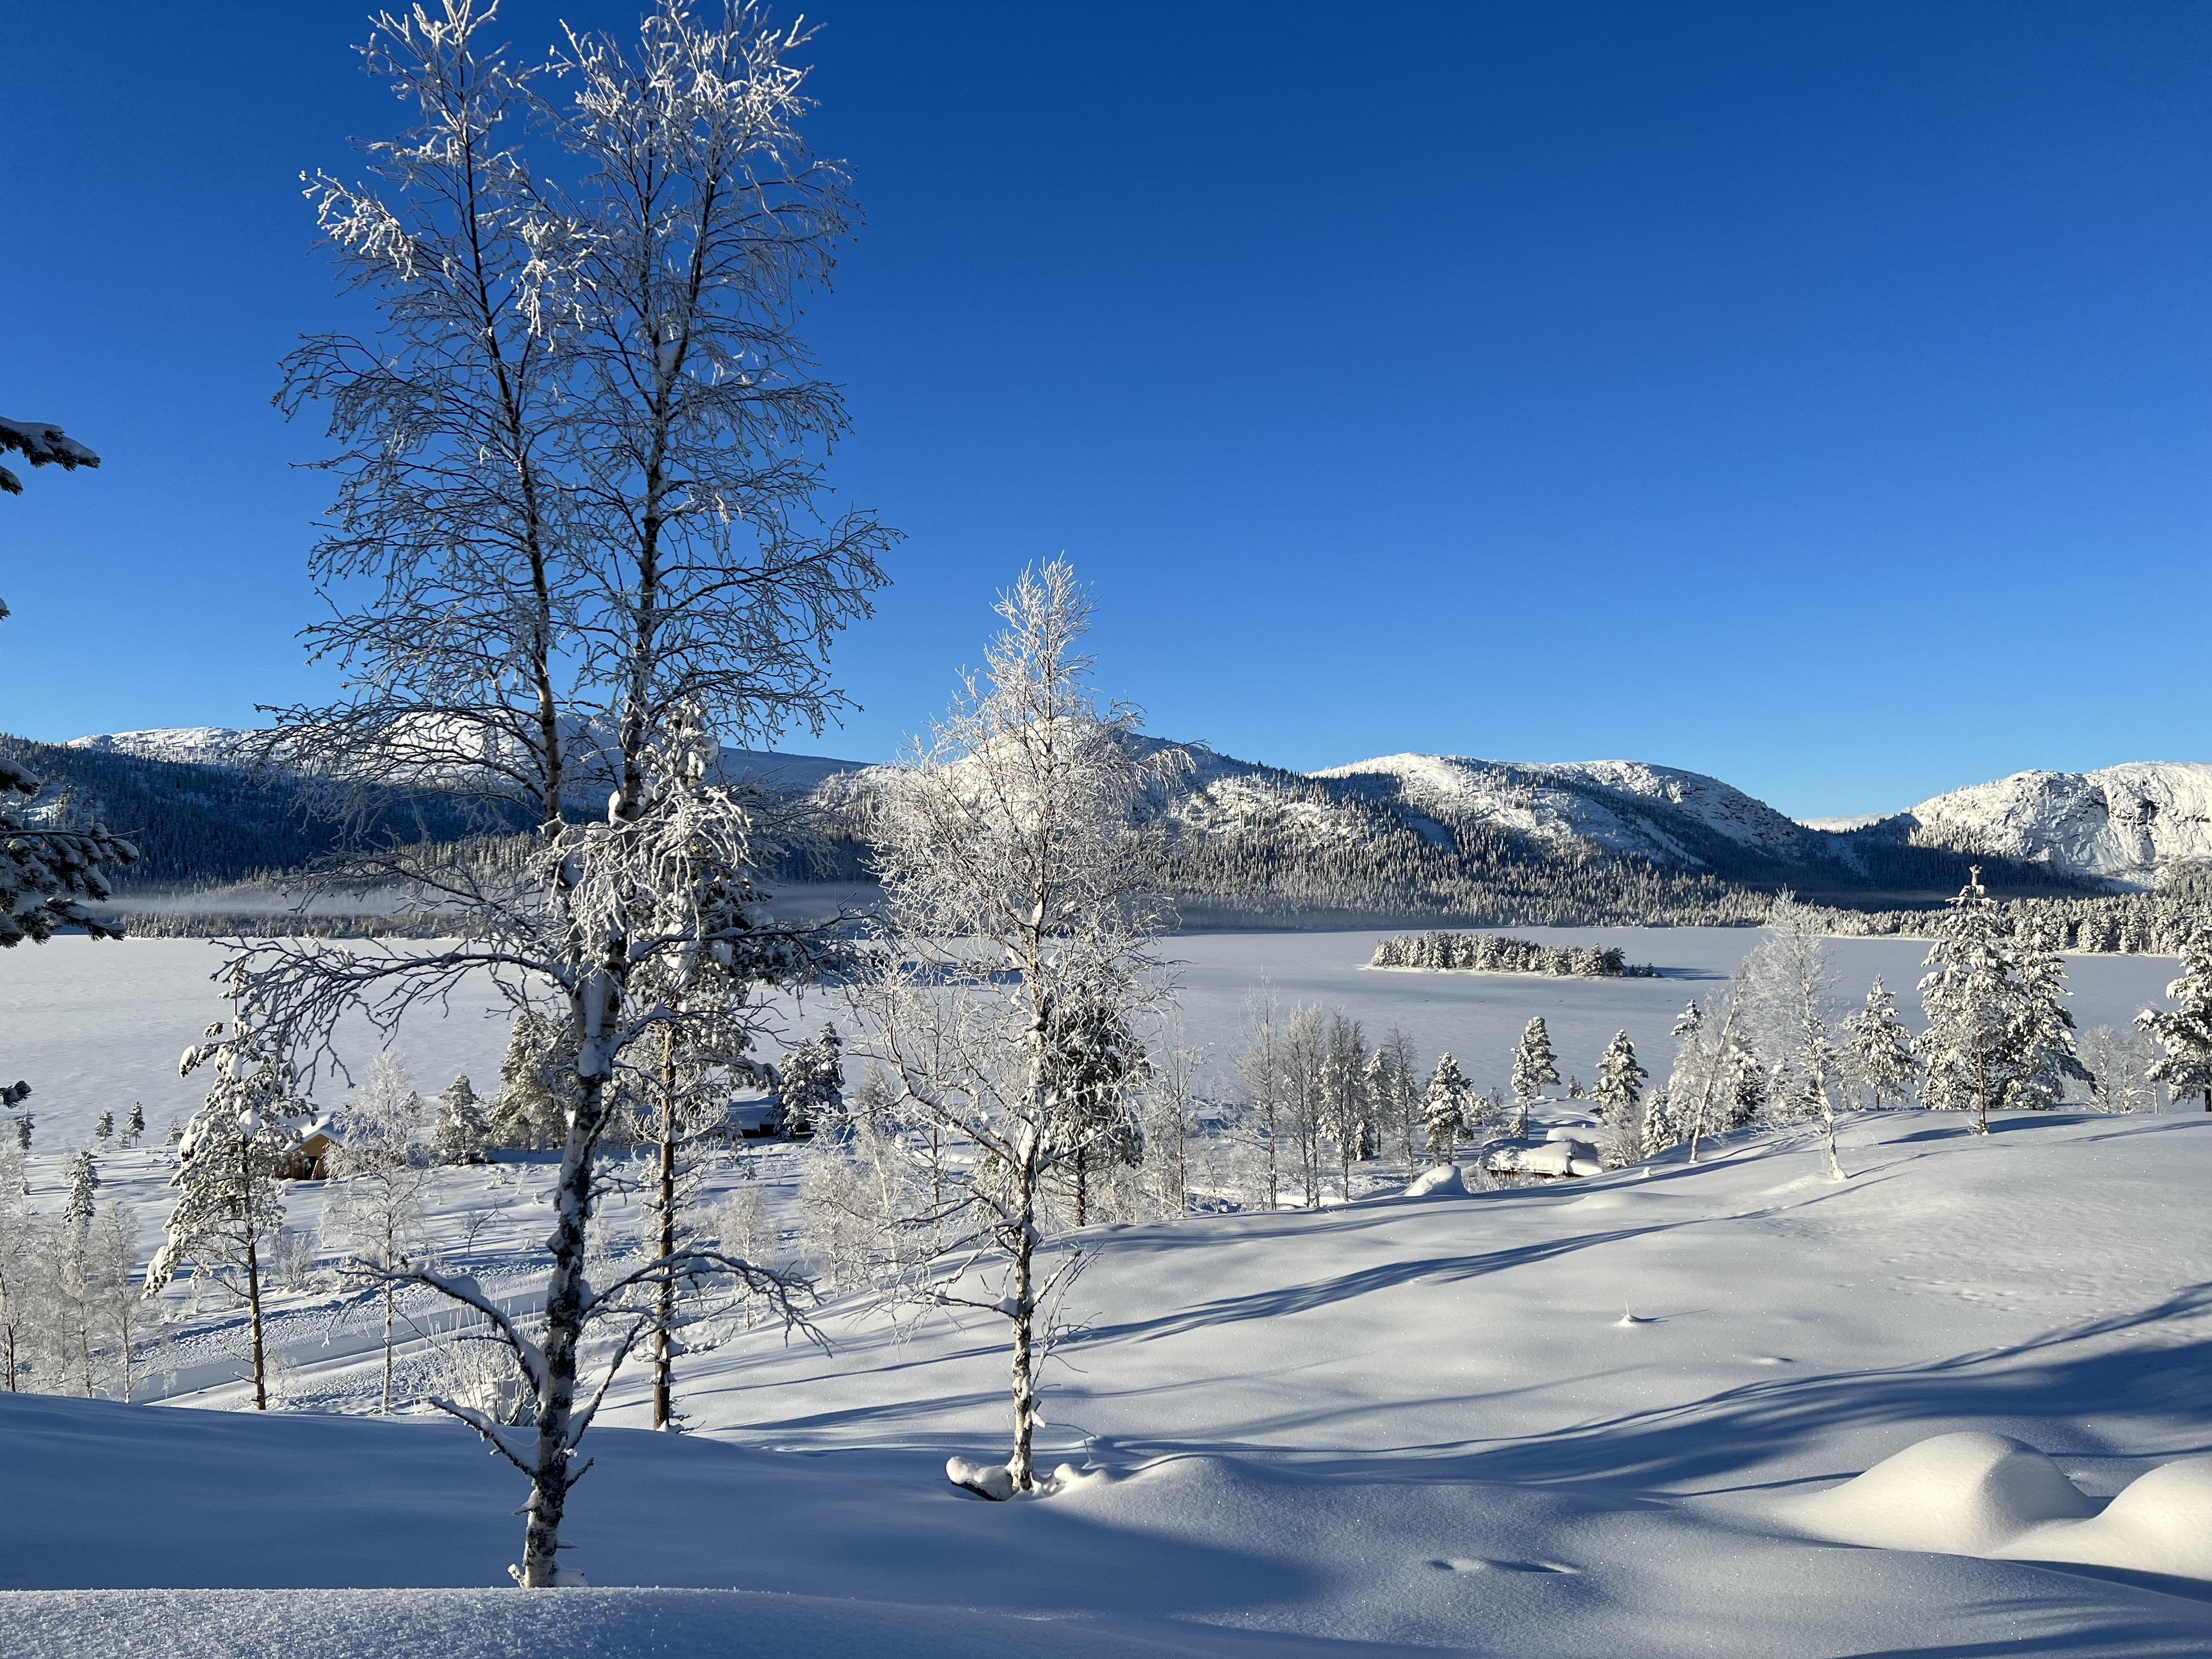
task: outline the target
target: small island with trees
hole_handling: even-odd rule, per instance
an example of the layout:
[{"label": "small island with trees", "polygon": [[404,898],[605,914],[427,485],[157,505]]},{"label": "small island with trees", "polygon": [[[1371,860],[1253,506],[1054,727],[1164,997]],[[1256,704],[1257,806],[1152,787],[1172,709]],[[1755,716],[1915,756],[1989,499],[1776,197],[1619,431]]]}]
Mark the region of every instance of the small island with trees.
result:
[{"label": "small island with trees", "polygon": [[1657,977],[1659,971],[1653,964],[1629,964],[1621,948],[1600,945],[1590,947],[1554,946],[1501,934],[1434,931],[1379,939],[1369,966],[1373,968],[1535,974],[1559,976],[1621,977]]}]

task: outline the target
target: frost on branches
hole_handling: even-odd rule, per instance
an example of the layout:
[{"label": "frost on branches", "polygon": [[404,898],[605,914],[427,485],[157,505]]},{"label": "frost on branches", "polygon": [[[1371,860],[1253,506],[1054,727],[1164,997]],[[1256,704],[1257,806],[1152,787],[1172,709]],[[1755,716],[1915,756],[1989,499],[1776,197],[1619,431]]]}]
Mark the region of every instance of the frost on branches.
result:
[{"label": "frost on branches", "polygon": [[795,984],[811,970],[808,933],[779,927],[763,914],[753,882],[753,820],[744,795],[705,782],[716,744],[693,709],[680,709],[644,756],[642,798],[617,800],[607,823],[548,827],[518,875],[429,855],[411,864],[394,854],[386,867],[410,878],[416,902],[465,917],[470,937],[443,950],[275,939],[246,946],[233,969],[249,1000],[313,1055],[325,1055],[339,1019],[356,1012],[388,1036],[408,1009],[438,1000],[477,975],[488,975],[520,1010],[552,1008],[568,1071],[551,1094],[561,1103],[562,1135],[544,1310],[535,1317],[513,1312],[465,1275],[357,1261],[355,1272],[425,1286],[470,1309],[514,1354],[532,1397],[531,1426],[520,1429],[463,1400],[432,1401],[476,1428],[532,1480],[520,1582],[533,1587],[558,1583],[561,1518],[580,1468],[571,1461],[623,1361],[665,1322],[665,1290],[718,1285],[765,1299],[777,1315],[807,1330],[794,1297],[804,1287],[721,1250],[680,1245],[603,1283],[587,1277],[587,1231],[607,1180],[611,1133],[635,1123],[625,1102],[654,1098],[671,1048],[735,1054],[763,1022],[755,988]]},{"label": "frost on branches", "polygon": [[1082,1259],[1070,1249],[1047,1269],[1039,1261],[1047,1189],[1120,1132],[1145,1067],[1132,1031],[1138,1013],[1164,998],[1150,942],[1162,923],[1154,834],[1144,808],[1165,780],[1136,750],[1137,711],[1100,704],[1089,684],[1091,659],[1079,651],[1092,606],[1066,562],[1024,574],[995,607],[1006,625],[988,649],[988,677],[972,678],[927,749],[904,760],[884,796],[877,830],[887,912],[868,967],[878,1056],[906,1109],[972,1146],[977,1159],[944,1194],[943,1212],[930,1218],[956,1258],[918,1273],[909,1291],[933,1303],[989,1309],[1009,1322],[1013,1439],[1003,1480],[966,1481],[991,1497],[1036,1491],[1036,1369],[1048,1345],[1052,1300]]},{"label": "frost on branches", "polygon": [[1868,993],[1864,1006],[1844,1022],[1844,1063],[1852,1079],[1869,1091],[1873,1108],[1878,1110],[1905,1097],[1920,1066],[1911,1036],[1897,1017],[1893,996],[1878,976]]},{"label": "frost on branches", "polygon": [[2176,1096],[2201,1093],[2206,1111],[2212,1112],[2212,924],[2202,923],[2185,944],[2181,954],[2181,975],[2166,987],[2166,996],[2179,1006],[2171,1010],[2144,1010],[2135,1023],[2163,1047],[2163,1054],[2147,1068],[2148,1079],[2166,1083]]},{"label": "frost on branches", "polygon": [[1919,990],[1929,1024],[1915,1047],[1926,1071],[1921,1096],[1929,1108],[1975,1110],[1977,1133],[1987,1133],[1987,1113],[1993,1108],[2049,1109],[2061,1097],[2067,1078],[2088,1079],[2073,1048],[2073,1019],[2057,1000],[2065,994],[2062,961],[2051,942],[2033,929],[2018,938],[2006,911],[1991,902],[1975,869],[1966,886],[1949,902],[1926,960]]},{"label": "frost on branches", "polygon": [[1641,1161],[1647,1154],[1642,1086],[1649,1074],[1638,1062],[1626,1030],[1617,1032],[1602,1054],[1594,1096],[1601,1112],[1603,1135],[1602,1153],[1607,1166],[1618,1169]]},{"label": "frost on branches", "polygon": [[204,1042],[185,1050],[179,1065],[181,1076],[208,1066],[215,1077],[203,1105],[187,1123],[177,1148],[179,1164],[170,1182],[178,1195],[145,1282],[148,1296],[162,1290],[187,1263],[198,1269],[204,1281],[222,1285],[246,1306],[254,1409],[268,1409],[262,1303],[264,1250],[282,1228],[283,1212],[279,1176],[295,1152],[308,1109],[295,1093],[295,1073],[252,994],[241,985],[234,987],[235,1019],[208,1025]]}]

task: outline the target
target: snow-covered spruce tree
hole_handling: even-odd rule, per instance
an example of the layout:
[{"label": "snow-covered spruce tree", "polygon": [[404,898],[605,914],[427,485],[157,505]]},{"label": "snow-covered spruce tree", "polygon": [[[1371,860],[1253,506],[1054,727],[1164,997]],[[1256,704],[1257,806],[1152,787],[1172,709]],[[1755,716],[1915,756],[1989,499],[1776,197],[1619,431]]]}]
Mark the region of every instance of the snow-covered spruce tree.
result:
[{"label": "snow-covered spruce tree", "polygon": [[1449,1051],[1441,1054],[1424,1093],[1423,1111],[1427,1153],[1433,1164],[1453,1163],[1458,1140],[1465,1134],[1471,1087]]},{"label": "snow-covered spruce tree", "polygon": [[1527,1136],[1529,1109],[1547,1085],[1556,1085],[1560,1080],[1552,1045],[1542,1017],[1537,1016],[1529,1020],[1515,1053],[1510,1077],[1510,1087],[1515,1099],[1516,1116],[1513,1133],[1516,1139]]},{"label": "snow-covered spruce tree", "polygon": [[347,696],[337,707],[283,708],[271,756],[347,781],[473,789],[553,823],[568,799],[614,788],[634,807],[644,790],[643,750],[678,704],[696,704],[723,734],[762,740],[795,723],[817,732],[841,699],[826,682],[826,647],[884,580],[878,559],[894,538],[868,514],[828,502],[823,457],[848,424],[838,390],[819,379],[795,327],[802,296],[824,283],[854,216],[843,168],[808,154],[802,33],[741,3],[705,16],[687,0],[656,0],[629,50],[611,37],[568,32],[543,69],[517,69],[489,40],[491,7],[448,0],[374,21],[365,63],[414,112],[406,131],[367,148],[368,182],[317,175],[309,191],[344,288],[369,296],[382,319],[374,337],[313,336],[287,360],[282,408],[327,405],[339,493],[312,568],[335,614],[307,632],[312,649],[345,665]]},{"label": "snow-covered spruce tree", "polygon": [[388,1036],[408,1010],[439,1004],[458,987],[486,975],[520,1008],[551,997],[575,1043],[562,1094],[566,1106],[542,1312],[514,1315],[469,1278],[411,1263],[391,1271],[400,1282],[422,1285],[471,1308],[514,1353],[532,1394],[532,1425],[521,1431],[459,1401],[432,1400],[477,1430],[531,1480],[519,1582],[532,1588],[562,1582],[560,1530],[570,1489],[581,1474],[574,1453],[623,1362],[656,1327],[659,1287],[713,1282],[744,1286],[804,1328],[792,1286],[781,1276],[719,1250],[682,1247],[629,1272],[595,1273],[591,1251],[593,1210],[605,1183],[603,1149],[626,1091],[641,1096],[661,1055],[661,1032],[730,1018],[725,1004],[696,1010],[687,991],[704,968],[749,985],[796,982],[806,970],[808,933],[775,927],[762,915],[752,883],[752,818],[743,796],[704,782],[714,740],[684,710],[646,755],[647,788],[641,800],[615,799],[608,823],[543,831],[520,879],[448,860],[419,863],[411,896],[466,921],[466,935],[437,949],[276,939],[247,945],[234,959],[240,982],[271,1021],[320,1058],[341,1018],[356,1013]]},{"label": "snow-covered spruce tree", "polygon": [[418,1253],[424,1237],[425,1201],[432,1177],[432,1152],[425,1143],[427,1109],[400,1059],[387,1048],[373,1060],[366,1084],[349,1103],[342,1119],[342,1144],[331,1158],[332,1183],[327,1189],[320,1227],[325,1240],[375,1271],[368,1277],[380,1304],[382,1327],[381,1413],[389,1414],[392,1401],[396,1271],[409,1256]]},{"label": "snow-covered spruce tree", "polygon": [[1837,1076],[1841,1054],[1829,1026],[1834,975],[1826,956],[1822,915],[1816,908],[1799,903],[1786,889],[1773,901],[1762,940],[1745,958],[1738,995],[1744,1002],[1749,1044],[1762,1059],[1771,1077],[1770,1091],[1796,1114],[1821,1120],[1829,1179],[1846,1179],[1836,1146],[1834,1106],[1829,1084]]},{"label": "snow-covered spruce tree", "polygon": [[1648,1153],[1645,1144],[1642,1087],[1649,1074],[1639,1064],[1625,1029],[1612,1038],[1601,1057],[1594,1097],[1599,1104],[1602,1123],[1604,1159],[1610,1167],[1620,1168],[1641,1161]]},{"label": "snow-covered spruce tree", "polygon": [[2087,1081],[2089,1074],[2075,1054],[2073,1017],[2059,999],[2068,995],[2062,956],[2046,929],[2031,921],[2015,933],[2014,951],[2018,990],[2008,1030],[2003,1104],[2013,1109],[2051,1110],[2065,1095],[2069,1080]]},{"label": "snow-covered spruce tree", "polygon": [[1863,1007],[1844,1022],[1844,1064],[1850,1079],[1869,1091],[1873,1109],[1881,1110],[1887,1103],[1905,1098],[1919,1066],[1911,1036],[1897,1017],[1893,997],[1878,975],[1869,992]]},{"label": "snow-covered spruce tree", "polygon": [[489,1146],[504,1150],[531,1150],[562,1145],[574,1103],[570,1097],[575,1070],[577,1042],[573,1029],[551,1012],[525,1005],[518,1010],[511,1024],[508,1047],[501,1062],[500,1087],[487,1122]]},{"label": "snow-covered spruce tree", "polygon": [[819,1034],[794,1047],[775,1069],[783,1127],[787,1134],[799,1137],[811,1136],[825,1120],[834,1120],[842,1110],[845,1080],[842,1061],[843,1043],[833,1024],[825,1024]]},{"label": "snow-covered spruce tree", "polygon": [[69,1159],[67,1173],[68,1189],[63,1212],[64,1224],[73,1227],[88,1227],[97,1207],[97,1190],[101,1184],[91,1152],[81,1149]]},{"label": "snow-covered spruce tree", "polygon": [[1919,989],[1929,1024],[1916,1045],[1925,1070],[1922,1099],[1931,1109],[1976,1110],[1976,1133],[1986,1133],[1990,1105],[2002,1102],[2008,1079],[2009,1047],[2020,991],[2007,921],[1982,884],[1977,866],[1961,891],[1948,902],[1926,959]]},{"label": "snow-covered spruce tree", "polygon": [[[1070,1089],[1096,1087],[1101,1067],[1088,1045],[1100,1030],[1128,1025],[1165,997],[1150,943],[1164,917],[1156,881],[1156,835],[1145,809],[1163,779],[1136,750],[1137,711],[1101,702],[1091,686],[1091,659],[1080,650],[1093,605],[1064,560],[1024,573],[995,606],[1006,626],[988,647],[985,678],[970,677],[926,748],[903,759],[880,799],[874,831],[886,901],[866,989],[879,1057],[904,1099],[975,1149],[976,1171],[947,1206],[947,1247],[972,1253],[966,1270],[932,1271],[916,1288],[932,1302],[988,1309],[1009,1321],[1012,1353],[1012,1448],[1003,1468],[951,1465],[951,1477],[994,1498],[1036,1489],[1036,1371],[1054,1293],[1083,1258],[1073,1249],[1041,1271],[1042,1205],[1049,1183],[1108,1127],[1095,1101],[1070,1103]],[[984,1255],[998,1261],[1003,1274],[978,1286]]]},{"label": "snow-covered spruce tree", "polygon": [[467,1075],[458,1075],[441,1095],[431,1133],[431,1149],[441,1162],[449,1165],[464,1165],[482,1163],[491,1141],[489,1117]]},{"label": "snow-covered spruce tree", "polygon": [[[59,465],[65,472],[82,467],[96,470],[101,464],[99,455],[81,441],[67,437],[59,425],[49,422],[0,417],[0,457],[12,453],[20,455],[32,466]],[[4,465],[0,465],[0,493],[21,495],[24,488],[20,476]]]},{"label": "snow-covered spruce tree", "polygon": [[135,1147],[142,1138],[146,1126],[142,1103],[134,1102],[127,1118],[120,1139],[120,1145],[125,1147]]},{"label": "snow-covered spruce tree", "polygon": [[2212,1112],[2212,925],[2202,921],[2181,947],[2181,974],[2166,987],[2166,996],[2178,1006],[2172,1010],[2143,1010],[2134,1023],[2161,1045],[2164,1053],[2148,1067],[2148,1078],[2166,1084],[2176,1097],[2193,1093],[2202,1095],[2205,1111]]},{"label": "snow-covered spruce tree", "polygon": [[157,1294],[188,1263],[195,1267],[197,1283],[213,1283],[231,1293],[246,1307],[254,1409],[267,1410],[269,1375],[263,1327],[263,1249],[282,1228],[283,1212],[280,1175],[295,1152],[308,1109],[295,1093],[295,1074],[278,1035],[285,1029],[245,976],[233,973],[233,1020],[209,1024],[201,1042],[185,1050],[179,1063],[180,1076],[208,1066],[213,1072],[212,1085],[178,1142],[179,1165],[169,1183],[178,1194],[160,1247],[146,1274],[145,1295]]}]

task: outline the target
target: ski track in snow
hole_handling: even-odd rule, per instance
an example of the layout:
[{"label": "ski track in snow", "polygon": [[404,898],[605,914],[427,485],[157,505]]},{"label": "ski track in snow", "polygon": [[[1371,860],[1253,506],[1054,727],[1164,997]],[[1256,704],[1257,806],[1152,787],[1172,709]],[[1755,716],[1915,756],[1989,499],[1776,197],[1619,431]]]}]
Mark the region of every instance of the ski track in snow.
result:
[{"label": "ski track in snow", "polygon": [[[274,1299],[289,1409],[258,1418],[240,1404],[233,1328],[210,1316],[185,1345],[167,1408],[0,1395],[10,1501],[0,1524],[0,1653],[46,1655],[965,1654],[1036,1644],[1065,1655],[1479,1652],[1496,1655],[2201,1654],[2212,1650],[2212,1586],[2111,1570],[1838,1545],[1803,1536],[1788,1506],[1945,1431],[2007,1434],[2039,1449],[2094,1500],[2212,1444],[2201,1382],[2212,1354],[2212,1119],[2003,1115],[1984,1141],[1953,1114],[1899,1112],[1847,1119],[1839,1188],[1802,1130],[1737,1137],[1694,1170],[1675,1154],[1651,1167],[1555,1187],[1087,1229],[1093,1259],[1065,1311],[1085,1326],[1047,1370],[1042,1462],[1090,1462],[1114,1478],[1041,1504],[983,1504],[945,1484],[945,1457],[1004,1454],[1004,1332],[978,1315],[894,1319],[854,1298],[825,1310],[830,1357],[765,1329],[684,1361],[679,1396],[695,1435],[647,1433],[641,1371],[623,1382],[586,1449],[599,1461],[571,1503],[572,1564],[601,1588],[570,1595],[574,1630],[555,1637],[495,1586],[518,1551],[522,1480],[457,1425],[421,1414],[376,1420],[377,1333],[304,1293]],[[1662,1077],[1674,1013],[1711,988],[1757,935],[1744,930],[1616,930],[1601,934],[1670,976],[1609,981],[1364,972],[1375,933],[1200,934],[1175,938],[1188,1036],[1227,1059],[1249,982],[1266,973],[1283,1002],[1346,1006],[1376,1039],[1394,1018],[1488,1085],[1530,1012],[1545,1014],[1567,1069],[1590,1077],[1604,1039],[1625,1025]],[[173,1057],[216,1013],[210,945],[66,939],[0,956],[12,1030],[2,1066],[40,1091],[36,1197],[58,1206],[59,1162],[100,1110],[146,1103],[149,1146],[101,1154],[102,1197],[126,1197],[150,1227],[164,1209],[162,1128],[198,1101]],[[550,1167],[526,1158],[442,1177],[434,1230],[449,1251],[482,1216],[466,1255],[495,1291],[526,1289]],[[465,1069],[488,1093],[504,1042],[489,994],[404,1031],[400,1046],[426,1092]],[[2118,1024],[2163,989],[2170,959],[2069,958],[2080,1024]],[[1845,997],[1881,971],[1909,1010],[1923,944],[1835,941]],[[745,1152],[787,1215],[798,1154],[777,1146]],[[290,1224],[312,1227],[319,1189],[292,1188]],[[796,1033],[842,1012],[815,1000],[791,1023]]]}]

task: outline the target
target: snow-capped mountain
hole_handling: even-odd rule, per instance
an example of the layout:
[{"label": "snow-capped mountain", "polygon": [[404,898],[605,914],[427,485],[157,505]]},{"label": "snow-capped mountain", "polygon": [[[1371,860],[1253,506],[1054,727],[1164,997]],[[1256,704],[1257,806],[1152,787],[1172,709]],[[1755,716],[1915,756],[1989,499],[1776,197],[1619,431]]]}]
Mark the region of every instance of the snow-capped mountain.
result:
[{"label": "snow-capped mountain", "polygon": [[1623,760],[1533,764],[1402,753],[1321,770],[1309,775],[1373,787],[1456,824],[1490,824],[1556,851],[1579,842],[1642,856],[1662,866],[1696,869],[1738,861],[1729,852],[1790,864],[1822,855],[1815,836],[1770,806],[1711,776],[1676,769]]},{"label": "snow-capped mountain", "polygon": [[1909,809],[1923,836],[1962,848],[2049,866],[2069,872],[2146,887],[2172,864],[2212,860],[2212,763],[2182,762],[2129,763],[2085,773],[2033,770],[1941,794]]}]

